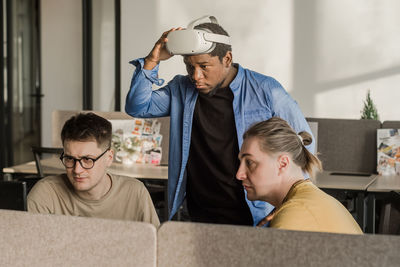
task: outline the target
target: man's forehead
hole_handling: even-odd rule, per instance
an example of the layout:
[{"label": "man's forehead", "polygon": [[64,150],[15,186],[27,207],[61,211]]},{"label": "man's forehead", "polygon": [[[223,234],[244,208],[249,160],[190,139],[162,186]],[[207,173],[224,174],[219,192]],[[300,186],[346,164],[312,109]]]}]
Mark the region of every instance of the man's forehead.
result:
[{"label": "man's forehead", "polygon": [[69,139],[65,140],[63,146],[64,150],[80,150],[93,151],[95,152],[100,149],[101,151],[103,146],[98,144],[98,143],[95,139],[93,140],[67,140]]},{"label": "man's forehead", "polygon": [[[184,63],[187,64],[201,64],[208,63],[213,60],[214,57],[213,57],[208,54],[198,54],[200,55],[196,55],[184,56]],[[217,57],[216,55],[215,57]]]}]

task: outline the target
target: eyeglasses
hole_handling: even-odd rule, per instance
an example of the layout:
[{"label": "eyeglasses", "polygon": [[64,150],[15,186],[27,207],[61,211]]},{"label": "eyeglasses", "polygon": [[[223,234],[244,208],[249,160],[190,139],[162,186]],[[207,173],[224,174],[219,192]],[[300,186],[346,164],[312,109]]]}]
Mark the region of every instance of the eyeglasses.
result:
[{"label": "eyeglasses", "polygon": [[60,159],[65,167],[68,168],[74,168],[77,161],[79,162],[83,169],[92,169],[96,161],[102,157],[109,149],[110,151],[110,147],[107,149],[95,159],[88,157],[83,157],[79,159],[69,156],[64,156],[64,152],[61,154]]}]

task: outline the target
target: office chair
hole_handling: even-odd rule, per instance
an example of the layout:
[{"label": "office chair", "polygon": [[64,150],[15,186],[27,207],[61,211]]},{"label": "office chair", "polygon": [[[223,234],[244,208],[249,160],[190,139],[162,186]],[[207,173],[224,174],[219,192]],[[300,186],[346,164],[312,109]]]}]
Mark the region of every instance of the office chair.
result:
[{"label": "office chair", "polygon": [[0,181],[0,209],[16,210],[27,211],[27,183],[24,181]]},{"label": "office chair", "polygon": [[43,147],[31,147],[34,156],[36,168],[37,170],[37,175],[27,175],[22,177],[18,177],[16,180],[19,182],[25,182],[26,190],[26,196],[30,191],[36,183],[37,182],[45,176],[41,163],[41,160],[43,156],[43,154],[50,154],[54,156],[55,154],[58,158],[59,157],[63,151],[63,148]]},{"label": "office chair", "polygon": [[399,223],[400,219],[400,192],[394,191],[384,195],[377,203],[378,208],[379,220],[378,229],[378,233],[383,234],[389,234],[400,235],[400,227]]},{"label": "office chair", "polygon": [[158,181],[146,179],[142,179],[138,178],[145,186],[149,193],[154,205],[157,215],[159,216],[160,222],[163,222],[168,220],[168,207],[167,200],[168,196],[167,193],[167,185],[166,181]]},{"label": "office chair", "polygon": [[45,147],[32,147],[32,151],[34,156],[36,166],[39,179],[44,177],[44,174],[42,166],[40,161],[44,153],[45,154],[51,154],[55,155],[60,156],[63,151],[63,148]]}]

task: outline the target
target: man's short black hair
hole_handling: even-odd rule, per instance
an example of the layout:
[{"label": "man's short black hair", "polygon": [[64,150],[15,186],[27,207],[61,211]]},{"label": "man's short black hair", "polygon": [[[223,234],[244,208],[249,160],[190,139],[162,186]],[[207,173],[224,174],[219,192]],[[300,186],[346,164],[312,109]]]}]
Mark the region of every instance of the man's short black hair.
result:
[{"label": "man's short black hair", "polygon": [[[203,23],[193,27],[196,29],[205,29],[212,32],[213,33],[228,36],[230,35],[218,24],[212,23]],[[211,57],[212,56],[218,56],[220,61],[222,62],[222,60],[228,51],[232,51],[232,49],[231,45],[224,44],[220,43],[216,43],[216,46],[213,51],[209,53]]]},{"label": "man's short black hair", "polygon": [[62,129],[61,133],[61,137],[63,145],[66,140],[73,141],[96,141],[99,147],[110,147],[111,143],[112,129],[111,123],[107,120],[91,112],[87,113],[80,113],[71,117],[70,119],[66,121]]}]

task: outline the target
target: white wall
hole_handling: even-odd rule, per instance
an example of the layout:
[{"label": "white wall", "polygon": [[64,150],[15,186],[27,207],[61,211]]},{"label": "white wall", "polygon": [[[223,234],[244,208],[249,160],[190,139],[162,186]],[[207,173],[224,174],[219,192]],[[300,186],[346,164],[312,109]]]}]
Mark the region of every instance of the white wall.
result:
[{"label": "white wall", "polygon": [[[221,25],[231,34],[234,60],[243,66],[276,78],[298,102],[307,117],[359,118],[367,90],[371,88],[371,94],[382,120],[400,120],[400,108],[395,108],[400,97],[400,15],[400,0],[302,0],[254,0],[250,1],[210,0],[197,1],[193,0],[121,0],[121,62],[122,110],[134,68],[127,63],[133,59],[146,56],[163,31],[176,26],[185,26],[192,20],[206,14],[217,16]],[[82,68],[81,13],[81,0],[42,0],[42,81],[46,96],[43,102],[43,139],[46,143],[49,113],[53,108],[76,109],[81,107]],[[94,108],[105,111],[112,109],[114,84],[113,55],[114,51],[113,34],[113,11],[108,0],[94,1],[94,52],[96,56],[94,60]],[[162,62],[159,75],[167,81],[177,74],[186,72],[181,57],[176,56],[166,62]]]},{"label": "white wall", "polygon": [[400,110],[395,108],[397,100],[400,96],[400,49],[400,18],[398,14],[400,7],[400,2],[395,0],[376,1],[372,0],[332,1],[312,1],[298,10],[298,15],[295,19],[295,49],[294,55],[295,61],[293,74],[294,95],[299,101],[307,114],[319,117],[359,118],[367,90],[371,89],[372,98],[377,105],[381,120],[400,120]]},{"label": "white wall", "polygon": [[125,110],[125,98],[129,89],[129,87],[134,68],[129,62],[130,61],[137,58],[146,56],[158,38],[160,25],[158,18],[158,13],[159,5],[157,1],[121,0],[121,110]]},{"label": "white wall", "polygon": [[[126,64],[129,60],[146,55],[162,32],[172,27],[185,26],[192,20],[203,15],[208,14],[216,16],[221,24],[230,34],[232,38],[234,60],[243,66],[276,78],[298,102],[306,116],[313,117],[346,118],[359,118],[367,90],[371,88],[371,94],[382,120],[400,120],[400,109],[395,108],[400,95],[400,17],[398,13],[400,9],[400,2],[396,0],[341,0],[337,1],[321,0],[298,1],[292,0],[254,0],[250,1],[208,0],[199,1],[173,0],[164,1],[160,0],[142,1],[124,0],[123,5],[123,21],[125,28],[123,32],[122,77],[122,84],[127,91],[134,68]],[[176,73],[186,73],[181,58],[177,56],[168,62],[161,63],[160,77],[170,80]]]},{"label": "white wall", "polygon": [[99,111],[109,111],[114,110],[115,104],[115,22],[115,16],[114,1],[106,0],[96,0],[92,2],[93,9],[92,11],[93,23],[93,35],[92,33],[93,42],[93,109]]},{"label": "white wall", "polygon": [[82,108],[82,4],[81,0],[41,0],[41,71],[42,91],[44,95],[42,99],[42,146],[51,146],[51,112],[56,109],[76,110]]}]

